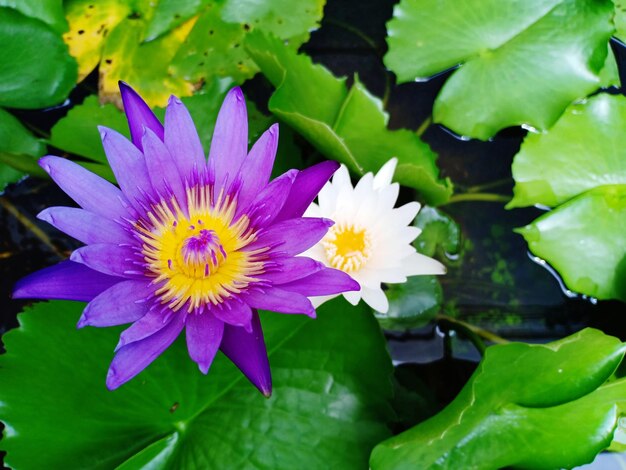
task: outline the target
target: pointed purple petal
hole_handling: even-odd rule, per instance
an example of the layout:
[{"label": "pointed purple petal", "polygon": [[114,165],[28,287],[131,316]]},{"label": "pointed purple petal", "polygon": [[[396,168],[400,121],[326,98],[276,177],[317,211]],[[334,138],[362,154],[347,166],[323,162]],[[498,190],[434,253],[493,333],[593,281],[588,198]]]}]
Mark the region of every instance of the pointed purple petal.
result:
[{"label": "pointed purple petal", "polygon": [[127,278],[140,273],[137,270],[138,266],[133,263],[137,258],[130,247],[107,244],[93,244],[75,250],[70,256],[70,260],[74,262],[83,264],[94,270],[98,271],[105,274]]},{"label": "pointed purple petal", "polygon": [[276,178],[257,195],[247,210],[250,219],[253,226],[258,228],[267,226],[273,221],[285,203],[298,171],[296,170],[291,170]]},{"label": "pointed purple petal", "polygon": [[291,292],[274,287],[270,287],[261,292],[253,290],[249,291],[245,298],[246,303],[255,309],[268,310],[282,313],[293,314],[304,314],[315,318],[315,310],[309,299],[305,296],[295,292]]},{"label": "pointed purple petal", "polygon": [[291,219],[276,223],[266,230],[259,233],[257,240],[249,245],[246,249],[251,251],[263,247],[271,247],[274,252],[284,253],[288,255],[296,255],[305,251],[324,237],[328,230],[333,224],[331,220],[320,218],[298,218],[296,219]]},{"label": "pointed purple petal", "polygon": [[289,283],[281,284],[280,288],[291,292],[295,292],[307,296],[316,296],[336,294],[348,291],[360,291],[360,284],[354,280],[346,272],[331,268],[326,268],[308,276]]},{"label": "pointed purple petal", "polygon": [[111,364],[107,376],[106,383],[108,390],[114,390],[138,374],[158,357],[179,335],[184,325],[184,315],[174,315],[172,321],[154,335],[140,341],[134,342],[118,350]]},{"label": "pointed purple petal", "polygon": [[[169,324],[177,314],[170,311],[167,311],[171,314],[164,313],[160,308],[154,308],[146,313],[146,314],[136,321],[128,328],[121,333],[119,341],[114,351],[116,351],[127,345],[144,339],[155,334]],[[185,315],[182,312],[180,314]]]},{"label": "pointed purple petal", "polygon": [[93,270],[83,265],[68,261],[63,261],[57,264],[38,271],[18,281],[14,287],[13,298],[51,299],[85,301],[90,301],[98,295],[123,279],[106,275]]},{"label": "pointed purple petal", "polygon": [[290,257],[271,260],[277,265],[271,268],[262,275],[262,278],[270,281],[274,284],[281,284],[291,282],[310,275],[324,268],[324,264],[307,257],[301,257]]},{"label": "pointed purple petal", "polygon": [[267,397],[271,396],[272,386],[271,373],[258,312],[253,311],[252,322],[252,330],[249,334],[244,328],[227,325],[224,326],[224,332],[221,344],[220,349],[241,371],[251,382],[260,391]]},{"label": "pointed purple petal", "polygon": [[175,97],[171,97],[166,110],[165,121],[165,143],[171,154],[174,158],[175,163],[183,179],[190,178],[193,172],[203,170],[206,165],[205,154],[194,123],[187,109],[181,101]]},{"label": "pointed purple petal", "polygon": [[139,202],[145,200],[144,193],[154,194],[150,180],[144,156],[135,146],[122,135],[111,129],[99,126],[103,146],[109,163],[119,185],[127,199],[138,211],[142,212],[142,207]]},{"label": "pointed purple petal", "polygon": [[129,216],[126,200],[119,188],[75,163],[60,157],[48,156],[39,159],[39,164],[59,186],[62,190],[84,209],[111,219],[122,219]]},{"label": "pointed purple petal", "polygon": [[103,327],[114,326],[137,321],[148,312],[148,304],[146,300],[153,294],[154,288],[147,280],[125,280],[114,285],[98,295],[85,308],[77,326],[81,328],[85,326]]},{"label": "pointed purple petal", "polygon": [[236,87],[229,91],[225,98],[218,115],[211,143],[209,160],[215,171],[215,180],[218,187],[222,187],[226,178],[231,184],[237,175],[247,154],[248,140],[248,129],[246,105],[244,96],[240,88]]},{"label": "pointed purple petal", "polygon": [[210,312],[206,312],[202,314],[193,314],[188,316],[186,324],[186,337],[187,345],[190,357],[198,364],[200,370],[203,374],[207,374],[222,340],[224,329],[224,323],[216,318]]},{"label": "pointed purple petal", "polygon": [[276,221],[284,220],[302,216],[322,188],[330,178],[340,165],[334,161],[325,161],[301,171],[296,178],[289,196],[288,201],[283,207],[281,213],[277,216]]},{"label": "pointed purple petal", "polygon": [[225,323],[235,326],[242,326],[248,330],[250,330],[250,324],[252,316],[252,311],[248,305],[237,300],[233,299],[211,309],[211,313],[215,315],[220,320]]},{"label": "pointed purple petal", "polygon": [[142,141],[143,142],[144,154],[149,176],[152,186],[156,192],[163,196],[173,193],[180,205],[186,201],[186,194],[183,182],[185,181],[181,176],[173,158],[165,144],[151,130],[147,129]]},{"label": "pointed purple petal", "polygon": [[134,239],[131,234],[118,223],[112,220],[82,209],[67,207],[50,207],[39,213],[37,217],[49,223],[59,230],[76,239],[86,244],[101,243],[133,243]]},{"label": "pointed purple petal", "polygon": [[151,129],[162,141],[164,137],[164,131],[163,126],[142,98],[126,83],[120,81],[119,84],[124,110],[127,118],[133,144],[142,150],[142,137],[144,128]]},{"label": "pointed purple petal", "polygon": [[245,182],[239,193],[238,204],[239,207],[245,208],[259,192],[266,186],[270,179],[278,145],[279,131],[278,124],[274,124],[261,136],[253,146],[241,167],[240,173],[241,179]]}]

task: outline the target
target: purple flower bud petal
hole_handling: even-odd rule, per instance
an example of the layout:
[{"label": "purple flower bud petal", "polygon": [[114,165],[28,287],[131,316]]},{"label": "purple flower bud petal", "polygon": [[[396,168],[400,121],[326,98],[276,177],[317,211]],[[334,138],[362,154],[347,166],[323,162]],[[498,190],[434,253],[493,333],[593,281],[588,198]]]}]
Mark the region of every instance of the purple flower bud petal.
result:
[{"label": "purple flower bud petal", "polygon": [[174,158],[174,162],[183,177],[190,177],[193,172],[204,171],[206,164],[206,160],[204,151],[193,121],[187,109],[181,101],[175,97],[171,97],[166,110],[165,121],[165,143],[171,154]]},{"label": "purple flower bud petal", "polygon": [[187,345],[190,357],[197,363],[201,372],[207,374],[210,367],[221,343],[224,331],[224,322],[218,319],[209,312],[205,312],[201,314],[194,314],[189,316],[186,323],[186,337]]},{"label": "purple flower bud petal", "polygon": [[151,129],[162,141],[164,137],[164,130],[163,126],[145,102],[129,85],[124,82],[120,81],[119,84],[124,110],[127,118],[133,144],[142,150],[142,137],[144,128]]},{"label": "purple flower bud petal", "polygon": [[93,213],[82,209],[66,207],[50,207],[38,214],[38,218],[45,221],[74,238],[86,244],[99,243],[131,243],[135,240],[130,233],[121,224],[105,218]]}]

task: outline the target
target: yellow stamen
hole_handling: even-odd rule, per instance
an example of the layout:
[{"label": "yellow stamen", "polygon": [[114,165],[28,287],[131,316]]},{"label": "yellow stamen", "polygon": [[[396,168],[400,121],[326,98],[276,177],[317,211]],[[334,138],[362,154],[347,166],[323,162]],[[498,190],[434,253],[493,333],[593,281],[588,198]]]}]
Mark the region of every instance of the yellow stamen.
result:
[{"label": "yellow stamen", "polygon": [[322,244],[325,250],[327,258],[331,266],[348,273],[358,270],[364,265],[371,254],[371,238],[365,229],[349,224],[343,224],[339,223],[331,227],[329,231],[322,241]]},{"label": "yellow stamen", "polygon": [[215,201],[210,188],[202,185],[187,189],[188,217],[175,200],[163,201],[152,207],[146,218],[136,223],[136,228],[143,243],[142,252],[150,275],[154,277],[154,283],[164,283],[156,292],[162,303],[167,303],[172,310],[177,311],[185,305],[190,313],[209,304],[217,305],[233,295],[241,292],[252,282],[258,281],[257,276],[264,272],[264,249],[259,249],[249,252],[242,250],[257,238],[246,215],[234,219],[237,202],[221,192]]}]

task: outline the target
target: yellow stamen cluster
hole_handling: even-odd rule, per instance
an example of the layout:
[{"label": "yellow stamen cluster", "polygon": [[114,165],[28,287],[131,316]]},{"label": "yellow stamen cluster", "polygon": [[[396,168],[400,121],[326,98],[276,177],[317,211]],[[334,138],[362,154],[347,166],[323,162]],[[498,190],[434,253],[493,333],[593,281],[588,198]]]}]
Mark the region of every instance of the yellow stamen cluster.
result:
[{"label": "yellow stamen cluster", "polygon": [[187,216],[174,198],[169,202],[163,201],[153,206],[146,219],[139,221],[136,225],[143,243],[142,252],[149,272],[154,278],[154,283],[164,283],[156,292],[163,304],[167,303],[174,312],[186,305],[189,314],[210,304],[217,305],[232,296],[240,293],[252,282],[258,281],[257,276],[264,272],[263,254],[266,248],[249,251],[242,250],[257,238],[251,227],[249,219],[245,214],[235,219],[236,201],[221,194],[214,200],[210,186],[196,186],[187,190]]},{"label": "yellow stamen cluster", "polygon": [[371,254],[372,250],[372,245],[371,238],[365,229],[360,228],[350,224],[345,224],[339,223],[331,227],[328,233],[321,242],[325,250],[327,258],[331,266],[348,273],[358,270],[364,265]]}]

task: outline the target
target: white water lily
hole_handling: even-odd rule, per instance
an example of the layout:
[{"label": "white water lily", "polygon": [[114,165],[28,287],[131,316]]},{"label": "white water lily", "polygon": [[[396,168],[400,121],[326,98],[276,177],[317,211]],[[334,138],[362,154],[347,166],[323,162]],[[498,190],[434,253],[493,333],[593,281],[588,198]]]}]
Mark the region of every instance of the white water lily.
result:
[{"label": "white water lily", "polygon": [[[332,180],[325,185],[318,195],[318,204],[312,203],[304,215],[308,217],[323,217],[336,221],[323,239],[303,254],[331,267],[342,270],[354,278],[362,286],[360,291],[345,292],[341,294],[354,306],[362,299],[375,310],[386,314],[389,307],[388,300],[382,288],[382,283],[405,283],[408,276],[432,274],[445,274],[445,268],[440,262],[416,252],[411,243],[422,231],[418,228],[410,225],[422,206],[415,201],[394,209],[399,193],[399,184],[391,182],[398,160],[394,158],[386,163],[375,176],[371,173],[365,174],[353,188],[348,171],[344,165],[336,172]],[[316,306],[338,295],[310,298]]]}]

